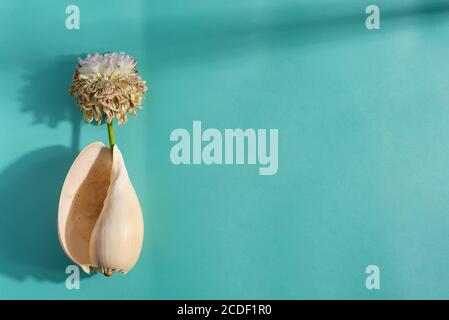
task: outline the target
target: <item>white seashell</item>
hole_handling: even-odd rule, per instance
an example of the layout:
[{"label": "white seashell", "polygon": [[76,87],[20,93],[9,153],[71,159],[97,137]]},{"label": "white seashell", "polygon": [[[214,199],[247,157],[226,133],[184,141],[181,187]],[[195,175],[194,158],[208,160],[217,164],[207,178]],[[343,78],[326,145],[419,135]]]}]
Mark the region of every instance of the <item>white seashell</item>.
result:
[{"label": "white seashell", "polygon": [[96,270],[109,276],[114,272],[127,273],[135,264],[140,256],[143,240],[144,230],[142,213],[138,199],[130,180],[119,148],[115,145],[111,156],[111,150],[99,141],[86,147],[77,157],[67,175],[61,193],[58,214],[58,234],[61,245],[68,257],[76,263],[87,273]]}]

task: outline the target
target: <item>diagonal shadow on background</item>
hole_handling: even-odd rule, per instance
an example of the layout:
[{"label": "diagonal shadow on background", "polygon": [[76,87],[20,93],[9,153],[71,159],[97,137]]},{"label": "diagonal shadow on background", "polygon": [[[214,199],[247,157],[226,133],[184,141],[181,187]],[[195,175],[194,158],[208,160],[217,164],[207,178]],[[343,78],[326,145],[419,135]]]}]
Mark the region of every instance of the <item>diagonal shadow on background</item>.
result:
[{"label": "diagonal shadow on background", "polygon": [[[315,45],[320,45],[324,43],[342,42],[368,36],[365,24],[366,15],[364,11],[367,4],[339,3],[330,4],[317,1],[314,5],[296,3],[284,4],[280,2],[274,5],[263,6],[223,12],[195,12],[173,15],[171,11],[164,15],[156,15],[152,4],[144,0],[143,5],[143,13],[152,18],[146,20],[143,42],[148,45],[146,52],[152,70],[174,68],[181,66],[209,63],[221,60],[227,60],[269,50],[281,50],[291,47],[297,47],[307,51],[313,50]],[[400,3],[380,12],[382,25],[394,26],[395,30],[401,30],[417,26],[426,27],[445,23],[449,10],[449,3],[441,0],[430,0],[423,3],[408,5]]]}]

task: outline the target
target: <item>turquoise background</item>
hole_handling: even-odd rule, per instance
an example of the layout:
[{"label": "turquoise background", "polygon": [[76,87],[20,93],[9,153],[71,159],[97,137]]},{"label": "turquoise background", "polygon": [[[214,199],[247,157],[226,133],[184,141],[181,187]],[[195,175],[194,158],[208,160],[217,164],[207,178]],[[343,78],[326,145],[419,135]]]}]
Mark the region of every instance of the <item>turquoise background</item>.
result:
[{"label": "turquoise background", "polygon": [[[3,0],[0,4],[0,111],[0,298],[116,299],[129,298],[162,299],[350,298],[365,299],[394,298],[449,298],[449,5],[447,1],[420,0],[269,1],[265,0],[223,1],[200,0],[190,1],[31,1]],[[96,140],[107,141],[106,128],[80,123],[81,115],[67,92],[78,55],[99,51],[125,51],[137,57],[139,70],[150,87],[142,110],[124,126],[116,127],[116,137],[144,211],[146,232],[141,260],[127,276],[83,276],[80,290],[65,289],[65,268],[69,263],[57,241],[56,221],[59,192],[68,169],[79,149]],[[171,130],[178,128],[191,128],[193,120],[201,120],[204,128],[279,128],[279,170],[275,176],[258,176],[258,166],[174,166],[169,160]],[[380,6],[382,30],[365,29],[365,6],[374,3]],[[81,7],[81,29],[70,31],[65,28],[65,7],[71,3]],[[365,268],[372,263],[381,269],[381,290],[372,291],[365,289]]]}]

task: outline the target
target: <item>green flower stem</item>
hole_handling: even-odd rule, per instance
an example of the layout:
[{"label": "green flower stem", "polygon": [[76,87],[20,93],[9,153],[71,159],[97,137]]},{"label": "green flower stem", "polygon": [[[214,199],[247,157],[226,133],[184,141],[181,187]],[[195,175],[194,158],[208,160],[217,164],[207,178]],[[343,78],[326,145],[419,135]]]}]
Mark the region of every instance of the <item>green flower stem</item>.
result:
[{"label": "green flower stem", "polygon": [[114,131],[112,121],[110,121],[112,122],[107,124],[108,131],[109,143],[111,151],[112,152],[114,144],[115,146]]}]

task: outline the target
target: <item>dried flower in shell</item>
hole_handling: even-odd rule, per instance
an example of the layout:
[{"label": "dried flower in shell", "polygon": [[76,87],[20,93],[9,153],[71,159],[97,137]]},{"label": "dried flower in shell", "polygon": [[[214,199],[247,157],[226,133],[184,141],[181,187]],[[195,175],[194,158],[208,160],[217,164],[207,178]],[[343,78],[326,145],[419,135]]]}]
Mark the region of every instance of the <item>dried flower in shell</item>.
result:
[{"label": "dried flower in shell", "polygon": [[100,125],[104,114],[106,123],[110,124],[114,118],[121,124],[127,122],[127,114],[136,115],[136,109],[142,109],[142,101],[147,90],[146,82],[139,75],[136,68],[136,60],[132,57],[124,53],[113,53],[101,55],[97,53],[93,55],[89,55],[84,59],[79,59],[78,64],[73,77],[73,81],[70,90],[70,95],[77,97],[77,104],[82,112],[85,121],[90,122],[94,120]]}]

